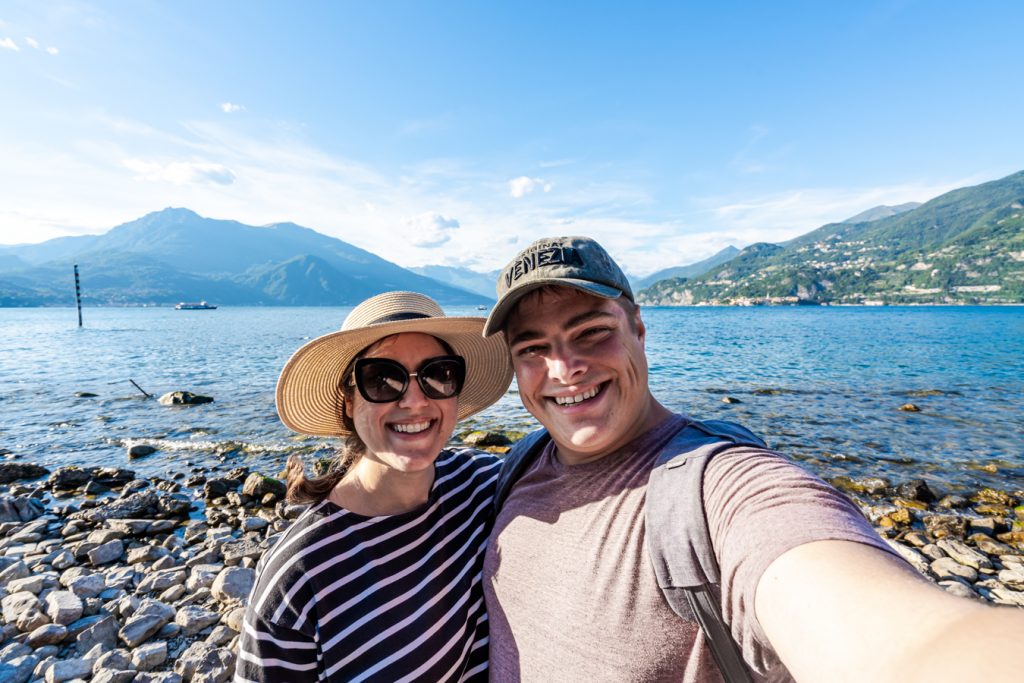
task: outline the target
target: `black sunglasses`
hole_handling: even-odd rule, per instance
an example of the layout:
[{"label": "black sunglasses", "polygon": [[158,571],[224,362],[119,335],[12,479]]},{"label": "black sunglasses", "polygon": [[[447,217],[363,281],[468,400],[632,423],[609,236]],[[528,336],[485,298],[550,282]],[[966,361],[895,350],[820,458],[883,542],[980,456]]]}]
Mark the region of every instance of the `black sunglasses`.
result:
[{"label": "black sunglasses", "polygon": [[410,377],[415,377],[419,386],[426,397],[436,400],[447,399],[458,395],[462,389],[466,370],[464,357],[456,355],[448,355],[426,359],[415,372],[411,373],[399,362],[383,358],[363,358],[355,360],[354,369],[354,380],[359,392],[366,401],[374,403],[385,403],[397,401],[405,394],[408,388]]}]

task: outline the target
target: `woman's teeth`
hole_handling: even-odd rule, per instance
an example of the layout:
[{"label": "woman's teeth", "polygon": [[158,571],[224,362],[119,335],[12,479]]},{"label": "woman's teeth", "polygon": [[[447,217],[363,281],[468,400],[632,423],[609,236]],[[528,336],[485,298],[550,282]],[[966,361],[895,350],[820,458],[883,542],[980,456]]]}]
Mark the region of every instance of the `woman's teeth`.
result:
[{"label": "woman's teeth", "polygon": [[581,402],[588,399],[592,398],[598,394],[600,387],[595,387],[582,393],[571,396],[557,396],[553,398],[558,405],[569,405]]},{"label": "woman's teeth", "polygon": [[427,430],[430,426],[430,421],[407,424],[392,424],[391,427],[394,431],[402,433],[418,433]]}]

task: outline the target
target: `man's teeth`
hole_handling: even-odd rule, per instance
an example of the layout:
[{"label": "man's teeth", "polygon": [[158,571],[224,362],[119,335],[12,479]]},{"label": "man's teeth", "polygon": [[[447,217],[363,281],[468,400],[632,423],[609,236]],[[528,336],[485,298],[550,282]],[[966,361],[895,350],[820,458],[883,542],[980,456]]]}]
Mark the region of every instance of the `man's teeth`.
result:
[{"label": "man's teeth", "polygon": [[394,431],[404,433],[418,433],[427,430],[431,424],[428,420],[423,422],[408,424],[394,424],[391,426]]},{"label": "man's teeth", "polygon": [[554,399],[558,405],[570,405],[595,397],[599,391],[599,387],[595,387],[582,393],[571,396],[556,396]]}]

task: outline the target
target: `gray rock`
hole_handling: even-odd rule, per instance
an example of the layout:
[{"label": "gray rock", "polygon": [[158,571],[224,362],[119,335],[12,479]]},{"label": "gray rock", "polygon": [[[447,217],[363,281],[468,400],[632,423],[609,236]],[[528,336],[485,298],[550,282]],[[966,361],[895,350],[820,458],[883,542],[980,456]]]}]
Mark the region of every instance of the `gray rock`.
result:
[{"label": "gray rock", "polygon": [[61,683],[75,679],[82,679],[91,675],[92,671],[91,662],[85,659],[79,658],[71,658],[73,659],[57,660],[50,666],[45,675],[45,679],[46,683]]},{"label": "gray rock", "polygon": [[[182,678],[179,674],[171,672],[148,672],[144,673],[139,673],[133,681],[133,683],[182,683]],[[199,680],[194,683],[201,683]]]},{"label": "gray rock", "polygon": [[132,652],[132,663],[138,671],[150,671],[164,663],[167,659],[168,655],[167,641],[156,641],[141,645]]},{"label": "gray rock", "polygon": [[930,568],[937,578],[941,581],[948,579],[962,578],[972,583],[978,579],[978,574],[976,570],[956,562],[956,560],[947,557],[936,560],[931,563]]},{"label": "gray rock", "polygon": [[225,624],[236,633],[240,633],[242,630],[246,609],[245,607],[238,607],[228,612],[223,619],[223,623]]},{"label": "gray rock", "polygon": [[962,542],[952,538],[943,538],[937,541],[937,545],[941,548],[951,557],[961,564],[976,569],[987,568],[992,568],[992,564],[986,556],[972,549]]},{"label": "gray rock", "polygon": [[214,564],[210,565],[206,564],[201,564],[192,566],[186,584],[187,590],[194,591],[202,587],[208,588],[212,586],[217,576],[224,568],[222,565]]},{"label": "gray rock", "polygon": [[131,617],[119,631],[118,636],[128,647],[135,648],[158,632],[169,620],[161,616],[153,614],[139,615]]},{"label": "gray rock", "polygon": [[221,647],[227,645],[238,633],[232,629],[222,624],[214,628],[205,640],[206,644],[216,647]]},{"label": "gray rock", "polygon": [[179,569],[177,559],[172,555],[168,555],[154,562],[149,571],[159,571],[167,569]]},{"label": "gray rock", "polygon": [[161,396],[158,400],[161,405],[171,406],[172,405],[195,405],[213,402],[214,398],[196,394],[186,391],[175,391],[169,392]]},{"label": "gray rock", "polygon": [[97,468],[84,469],[76,466],[63,466],[54,471],[48,479],[47,483],[52,490],[73,490],[85,485],[92,480],[93,476],[96,472]]},{"label": "gray rock", "polygon": [[88,574],[79,576],[68,583],[67,588],[76,595],[82,598],[89,598],[96,597],[106,589],[106,584],[105,577],[101,574]]},{"label": "gray rock", "polygon": [[931,543],[921,547],[921,552],[926,556],[932,560],[936,560],[948,557],[947,553],[941,549],[938,545]]},{"label": "gray rock", "polygon": [[215,648],[201,642],[196,642],[189,646],[184,652],[180,654],[174,665],[174,671],[187,680],[195,680],[200,677],[205,681],[213,683],[222,683],[228,680],[234,667],[235,655],[229,650],[225,648]]},{"label": "gray rock", "polygon": [[958,597],[965,598],[978,598],[978,594],[973,590],[962,582],[954,580],[939,581],[939,585],[945,589],[949,593]]},{"label": "gray rock", "polygon": [[1024,590],[1024,567],[1016,565],[999,571],[998,576],[999,581],[1016,590]]},{"label": "gray rock", "polygon": [[18,641],[13,641],[1,648],[0,649],[0,661],[8,661],[14,658],[32,654],[32,648]]},{"label": "gray rock", "polygon": [[115,618],[110,615],[106,615],[80,632],[76,639],[76,649],[80,656],[91,651],[95,646],[100,646],[105,650],[113,649],[117,642],[118,624]]},{"label": "gray rock", "polygon": [[113,540],[124,539],[126,535],[123,531],[110,528],[95,529],[87,535],[87,540],[97,544],[103,544]]},{"label": "gray rock", "polygon": [[1024,607],[1024,592],[1012,590],[1004,587],[1005,588],[996,588],[992,590],[996,602],[1001,604],[1014,605],[1020,607]]},{"label": "gray rock", "polygon": [[140,583],[136,590],[137,594],[145,594],[156,591],[163,591],[175,585],[184,584],[187,578],[187,573],[185,569],[173,568],[155,572],[148,574],[144,580]]},{"label": "gray rock", "polygon": [[247,558],[259,559],[263,555],[263,550],[258,544],[251,541],[243,539],[235,542],[225,544],[222,549],[224,556],[224,563],[229,566],[236,565],[240,563],[242,559]]},{"label": "gray rock", "polygon": [[4,621],[8,623],[14,623],[25,613],[31,610],[39,610],[41,604],[35,594],[27,591],[23,591],[18,593],[14,593],[3,598],[0,602],[2,606],[3,616]]},{"label": "gray rock", "polygon": [[77,561],[73,554],[66,550],[62,550],[51,562],[51,566],[55,569],[60,570],[64,570],[77,564]]},{"label": "gray rock", "polygon": [[206,628],[219,622],[221,618],[220,614],[195,605],[191,605],[179,609],[175,617],[175,623],[181,627],[181,633],[186,636],[191,636],[196,634]]},{"label": "gray rock", "polygon": [[243,484],[242,493],[256,499],[260,499],[267,494],[273,494],[275,498],[282,499],[285,497],[287,490],[286,484],[279,480],[256,473],[252,473],[247,476]]},{"label": "gray rock", "polygon": [[0,571],[0,586],[9,584],[14,581],[27,578],[31,576],[28,566],[24,562],[19,560]]},{"label": "gray rock", "polygon": [[171,587],[159,594],[158,599],[163,602],[173,603],[186,594],[187,590],[184,584],[179,584]]},{"label": "gray rock", "polygon": [[62,642],[67,635],[68,631],[67,627],[63,625],[51,623],[38,627],[29,634],[26,640],[26,644],[33,648],[39,648],[48,645],[54,645]]},{"label": "gray rock", "polygon": [[0,681],[7,683],[27,683],[30,679],[39,661],[37,657],[31,654],[27,654],[6,661],[0,662]]},{"label": "gray rock", "polygon": [[20,480],[35,479],[50,474],[50,471],[40,465],[29,463],[7,462],[0,462],[0,484],[8,484]]},{"label": "gray rock", "polygon": [[127,559],[127,564],[136,564],[142,562],[153,562],[162,558],[170,554],[168,550],[160,546],[152,545],[145,545],[128,550]]},{"label": "gray rock", "polygon": [[929,561],[923,554],[916,550],[908,547],[900,543],[886,539],[886,543],[898,553],[912,566],[920,573],[927,576],[929,572]]},{"label": "gray rock", "polygon": [[147,456],[157,451],[157,449],[150,445],[142,444],[138,444],[130,447],[127,452],[129,458],[137,458]]},{"label": "gray rock", "polygon": [[108,519],[142,517],[155,514],[157,510],[159,497],[158,492],[150,488],[113,501],[102,506],[69,514],[69,519],[80,520],[96,523],[104,522]]},{"label": "gray rock", "polygon": [[238,567],[228,567],[219,573],[211,588],[211,593],[217,600],[222,602],[243,601],[247,598],[255,580],[255,570]]},{"label": "gray rock", "polygon": [[45,508],[42,502],[36,498],[24,497],[0,496],[0,523],[19,522],[28,522],[41,516],[45,513]]},{"label": "gray rock", "polygon": [[261,530],[269,526],[269,522],[261,517],[245,517],[241,522],[241,529],[246,532],[256,531]]},{"label": "gray rock", "polygon": [[122,557],[124,553],[124,543],[119,539],[115,539],[107,542],[94,548],[88,552],[88,556],[91,563],[96,566],[116,561]]},{"label": "gray rock", "polygon": [[37,609],[32,609],[25,612],[19,617],[15,623],[19,631],[23,633],[29,633],[42,626],[51,623],[50,618],[46,615]]},{"label": "gray rock", "polygon": [[[9,594],[26,591],[38,595],[43,588],[44,583],[44,579],[40,574],[23,578],[7,581],[0,581],[0,585],[5,585]],[[23,563],[18,563],[23,566]]]},{"label": "gray rock", "polygon": [[135,616],[146,615],[156,615],[161,617],[168,621],[172,621],[175,615],[175,610],[172,606],[153,599],[146,599],[140,603],[135,612]]},{"label": "gray rock", "polygon": [[127,650],[121,649],[113,649],[106,652],[95,659],[93,666],[93,673],[96,674],[103,670],[129,670],[134,667],[131,663],[130,654]]},{"label": "gray rock", "polygon": [[68,625],[82,617],[84,607],[80,598],[70,591],[53,591],[45,597],[46,613],[54,623]]},{"label": "gray rock", "polygon": [[95,674],[91,680],[91,683],[133,683],[137,680],[137,672],[133,670],[115,670],[105,669]]},{"label": "gray rock", "polygon": [[151,522],[150,520],[142,519],[109,519],[106,523],[108,528],[120,531],[129,536],[138,536],[146,534]]}]

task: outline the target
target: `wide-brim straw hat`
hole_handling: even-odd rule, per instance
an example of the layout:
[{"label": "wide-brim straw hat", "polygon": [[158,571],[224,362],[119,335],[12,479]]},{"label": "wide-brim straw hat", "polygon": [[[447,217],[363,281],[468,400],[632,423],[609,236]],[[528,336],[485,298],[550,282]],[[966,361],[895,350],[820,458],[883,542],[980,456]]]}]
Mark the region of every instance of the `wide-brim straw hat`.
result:
[{"label": "wide-brim straw hat", "polygon": [[344,372],[361,351],[383,338],[395,334],[413,332],[428,334],[443,340],[466,361],[466,376],[464,386],[458,397],[457,419],[461,420],[488,407],[502,397],[510,385],[513,372],[507,347],[503,335],[484,338],[482,332],[485,320],[481,317],[447,317],[437,303],[423,294],[399,291],[380,294],[363,301],[347,316],[340,330],[317,338],[300,347],[285,364],[277,383],[276,400],[279,416],[284,424],[297,432],[319,436],[345,436],[351,433],[342,420],[344,405],[341,383]]}]

